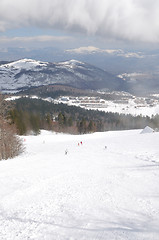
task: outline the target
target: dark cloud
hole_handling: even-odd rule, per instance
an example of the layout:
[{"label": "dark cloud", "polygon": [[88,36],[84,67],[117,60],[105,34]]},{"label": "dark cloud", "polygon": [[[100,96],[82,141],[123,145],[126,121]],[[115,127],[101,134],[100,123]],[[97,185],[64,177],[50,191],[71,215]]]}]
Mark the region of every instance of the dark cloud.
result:
[{"label": "dark cloud", "polygon": [[102,36],[104,38],[113,38],[118,40],[152,42],[159,42],[159,0],[99,0],[101,1],[93,0],[0,0],[0,31],[5,31],[12,28],[33,26],[42,28],[59,29],[72,32],[81,32],[90,35]]}]

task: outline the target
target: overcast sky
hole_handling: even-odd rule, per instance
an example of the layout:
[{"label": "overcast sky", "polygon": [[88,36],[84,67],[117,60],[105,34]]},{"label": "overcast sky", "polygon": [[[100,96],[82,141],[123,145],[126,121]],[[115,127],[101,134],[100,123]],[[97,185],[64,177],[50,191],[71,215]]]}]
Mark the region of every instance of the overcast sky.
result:
[{"label": "overcast sky", "polygon": [[32,47],[55,46],[62,46],[66,48],[86,46],[92,45],[91,46],[107,48],[114,47],[114,46],[121,47],[128,45],[131,46],[141,46],[144,44],[147,46],[157,45],[159,42],[159,0],[77,0],[0,0],[0,48],[17,46],[15,47]]}]

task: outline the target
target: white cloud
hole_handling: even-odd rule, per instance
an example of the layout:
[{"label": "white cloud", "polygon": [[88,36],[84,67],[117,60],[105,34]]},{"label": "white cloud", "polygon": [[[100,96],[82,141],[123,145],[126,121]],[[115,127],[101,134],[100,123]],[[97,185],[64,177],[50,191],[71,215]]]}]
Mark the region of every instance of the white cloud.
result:
[{"label": "white cloud", "polygon": [[101,1],[93,0],[0,0],[0,31],[4,31],[7,29],[29,26],[34,26],[44,28],[52,28],[66,30],[76,32],[82,32],[89,35],[96,35],[101,36],[104,38],[113,38],[123,40],[137,41],[154,42],[159,42],[159,0],[99,0]]},{"label": "white cloud", "polygon": [[127,58],[144,58],[143,54],[140,52],[136,53],[138,52],[124,52],[124,50],[120,49],[103,49],[92,46],[87,46],[89,47],[81,47],[73,49],[69,49],[65,51],[69,53],[80,54],[90,54],[99,53],[115,55],[120,56]]},{"label": "white cloud", "polygon": [[79,54],[97,53],[101,53],[116,54],[122,54],[124,53],[123,50],[119,49],[103,49],[92,46],[87,46],[89,47],[81,47],[73,49],[69,49],[65,51],[67,52]]},{"label": "white cloud", "polygon": [[90,53],[101,52],[102,50],[96,47],[92,46],[87,46],[89,47],[81,47],[73,49],[66,50],[66,52],[74,53],[79,54],[85,54]]}]

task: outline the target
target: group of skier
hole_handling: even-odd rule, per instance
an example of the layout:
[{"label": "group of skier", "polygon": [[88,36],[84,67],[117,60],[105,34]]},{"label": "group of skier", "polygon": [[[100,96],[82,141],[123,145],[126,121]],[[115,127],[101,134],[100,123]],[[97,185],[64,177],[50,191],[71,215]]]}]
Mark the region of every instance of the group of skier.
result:
[{"label": "group of skier", "polygon": [[[78,142],[78,147],[83,144],[82,140],[81,142]],[[65,155],[69,154],[68,153],[68,149],[65,150]],[[106,151],[107,147],[106,144],[104,148]]]},{"label": "group of skier", "polygon": [[82,141],[79,143],[78,142],[78,146],[79,146],[83,144]]},{"label": "group of skier", "polygon": [[[78,143],[78,146],[82,145],[84,143],[82,141]],[[65,155],[69,154],[68,153],[68,149],[65,150]]]}]

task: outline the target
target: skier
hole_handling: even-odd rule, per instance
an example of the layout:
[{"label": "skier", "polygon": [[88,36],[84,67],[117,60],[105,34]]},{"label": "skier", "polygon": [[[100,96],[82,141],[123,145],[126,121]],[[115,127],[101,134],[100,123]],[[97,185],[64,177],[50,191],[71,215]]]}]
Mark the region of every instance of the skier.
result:
[{"label": "skier", "polygon": [[66,156],[68,154],[68,150],[66,148],[65,153]]}]

